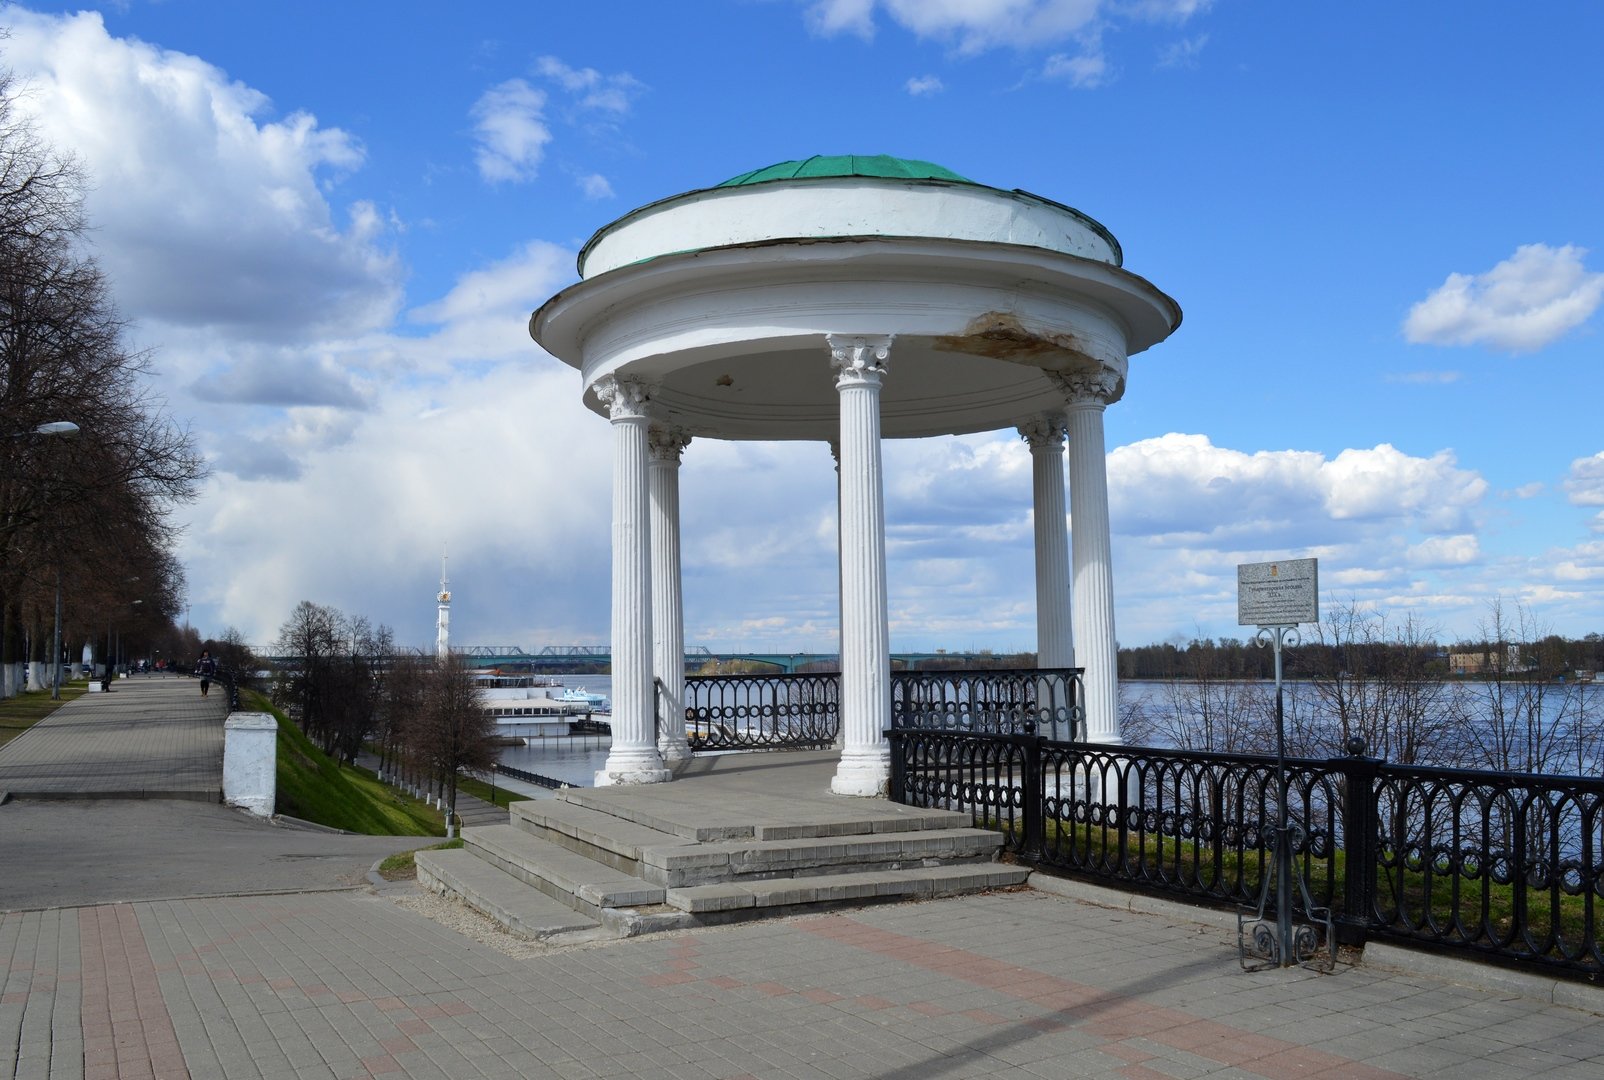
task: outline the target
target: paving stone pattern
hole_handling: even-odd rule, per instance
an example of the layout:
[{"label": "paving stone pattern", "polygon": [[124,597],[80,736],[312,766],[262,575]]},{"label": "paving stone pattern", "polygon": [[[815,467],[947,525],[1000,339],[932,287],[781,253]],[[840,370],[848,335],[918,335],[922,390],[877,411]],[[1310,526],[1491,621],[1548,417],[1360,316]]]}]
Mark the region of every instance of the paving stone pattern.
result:
[{"label": "paving stone pattern", "polygon": [[197,680],[167,676],[138,676],[114,681],[110,693],[87,694],[66,704],[0,749],[0,790],[26,798],[170,798],[220,801],[224,727],[228,712],[226,693],[217,685],[203,698]]},{"label": "paving stone pattern", "polygon": [[1424,978],[1348,966],[1327,977],[1298,970],[1244,974],[1223,931],[1022,890],[606,943],[517,959],[468,939],[380,895],[332,893],[171,901],[14,913],[0,918],[0,1078],[255,1077],[646,1077],[801,1080],[978,1077],[1506,1077],[1538,1073],[1564,1079],[1604,1075],[1604,1025],[1592,1014]]}]

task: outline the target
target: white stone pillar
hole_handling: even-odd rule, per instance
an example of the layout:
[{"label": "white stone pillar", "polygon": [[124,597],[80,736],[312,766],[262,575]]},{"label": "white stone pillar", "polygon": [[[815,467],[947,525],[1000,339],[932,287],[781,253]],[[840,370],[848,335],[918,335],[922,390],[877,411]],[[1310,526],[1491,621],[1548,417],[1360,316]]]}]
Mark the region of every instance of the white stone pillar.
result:
[{"label": "white stone pillar", "polygon": [[[830,440],[829,445],[835,476],[838,512],[837,517],[837,573],[838,657],[843,654],[842,641],[842,628],[845,622],[842,598],[843,594],[842,556],[841,495],[840,445],[838,438]],[[832,746],[836,750],[844,749],[846,743],[844,726],[841,721],[841,704],[838,695],[837,706],[837,733]]]},{"label": "white stone pillar", "polygon": [[889,744],[884,735],[891,717],[888,597],[886,577],[885,524],[880,433],[880,390],[892,339],[830,335],[828,339],[837,373],[840,416],[841,650],[841,689],[840,712],[845,746],[830,789],[837,794],[872,797],[886,795],[889,787]]},{"label": "white stone pillar", "polygon": [[1075,665],[1072,624],[1069,533],[1066,518],[1064,463],[1065,420],[1053,414],[1019,426],[1019,431],[1031,449],[1033,472],[1033,514],[1034,520],[1038,666],[1044,668],[1069,668]]},{"label": "white stone pillar", "polygon": [[1088,742],[1120,742],[1117,703],[1117,654],[1103,412],[1108,404],[1118,399],[1124,387],[1121,373],[1105,368],[1101,372],[1061,377],[1068,399],[1066,413],[1070,470],[1070,493],[1073,563],[1073,615],[1075,634],[1075,655],[1084,673],[1085,711]]},{"label": "white stone pillar", "polygon": [[657,745],[666,766],[677,771],[691,756],[685,724],[684,693],[684,635],[680,544],[679,471],[683,449],[691,439],[681,431],[653,424],[648,430],[652,563],[651,568],[654,671],[660,690]]},{"label": "white stone pillar", "polygon": [[594,385],[600,401],[608,407],[614,435],[612,566],[612,744],[605,766],[596,775],[595,786],[662,782],[671,778],[655,744],[652,660],[652,617],[647,430],[647,387],[638,380],[605,376]]},{"label": "white stone pillar", "polygon": [[223,788],[224,802],[263,817],[272,817],[276,808],[276,756],[277,720],[269,713],[237,712],[226,719],[223,767]]}]

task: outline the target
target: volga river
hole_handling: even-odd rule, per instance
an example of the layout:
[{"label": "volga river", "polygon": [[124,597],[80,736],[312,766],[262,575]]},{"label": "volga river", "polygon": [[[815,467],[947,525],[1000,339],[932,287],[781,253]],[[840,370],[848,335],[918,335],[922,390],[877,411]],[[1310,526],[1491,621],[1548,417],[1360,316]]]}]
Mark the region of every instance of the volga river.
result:
[{"label": "volga river", "polygon": [[[503,765],[549,777],[576,786],[593,786],[595,773],[604,766],[611,740],[604,736],[575,737],[549,740],[542,746],[509,746],[503,748],[500,760]],[[1122,684],[1122,706],[1128,707],[1134,704],[1160,709],[1168,707],[1168,683],[1160,681],[1127,681]],[[605,675],[565,675],[560,677],[567,686],[612,697],[612,679]],[[1595,683],[1585,688],[1587,704],[1585,711],[1597,723],[1604,723],[1604,684]],[[1563,695],[1559,686],[1550,687],[1549,703],[1559,709]],[[1251,683],[1246,685],[1270,694],[1270,683]],[[1477,684],[1452,684],[1457,687],[1473,690]]]}]

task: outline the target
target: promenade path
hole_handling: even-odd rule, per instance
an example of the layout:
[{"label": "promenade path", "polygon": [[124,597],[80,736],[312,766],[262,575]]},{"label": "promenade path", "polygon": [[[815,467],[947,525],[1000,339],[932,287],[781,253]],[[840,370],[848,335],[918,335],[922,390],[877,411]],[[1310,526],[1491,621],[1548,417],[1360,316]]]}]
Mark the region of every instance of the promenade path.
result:
[{"label": "promenade path", "polygon": [[227,695],[220,686],[203,698],[196,680],[171,676],[139,676],[112,681],[110,692],[88,694],[68,702],[0,750],[0,791],[27,798],[157,798],[220,801],[222,782],[223,725],[228,711]]},{"label": "promenade path", "polygon": [[[1536,1075],[1571,1080],[1604,1076],[1604,991],[1435,961],[1377,947],[1326,976],[1299,969],[1245,973],[1238,966],[1230,918],[1038,878],[1041,888],[852,910],[618,941],[551,947],[513,941],[458,907],[406,884],[352,887],[353,842],[416,843],[279,829],[218,805],[164,800],[66,802],[18,800],[0,808],[0,909],[0,989],[0,1080],[136,1078],[582,1078],[645,1077],[789,1080],[1106,1077],[1498,1078]],[[162,893],[100,885],[110,851],[125,844],[161,873]],[[53,862],[62,881],[79,883],[53,901],[18,894],[11,882],[19,862]],[[264,857],[261,837],[292,838],[270,889],[244,890]],[[51,842],[17,853],[17,834],[51,831]],[[204,848],[205,875],[189,869]]]}]

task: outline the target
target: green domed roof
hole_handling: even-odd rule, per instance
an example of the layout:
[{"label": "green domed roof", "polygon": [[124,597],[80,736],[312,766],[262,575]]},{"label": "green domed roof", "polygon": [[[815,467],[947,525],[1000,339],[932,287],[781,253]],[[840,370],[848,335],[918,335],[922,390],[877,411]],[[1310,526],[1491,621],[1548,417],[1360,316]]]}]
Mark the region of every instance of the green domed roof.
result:
[{"label": "green domed roof", "polygon": [[975,182],[941,166],[926,161],[899,158],[887,155],[840,155],[836,156],[818,156],[783,162],[736,176],[716,186],[721,188],[751,185],[776,180],[851,177],[867,177],[909,179],[931,179],[970,184]]}]

